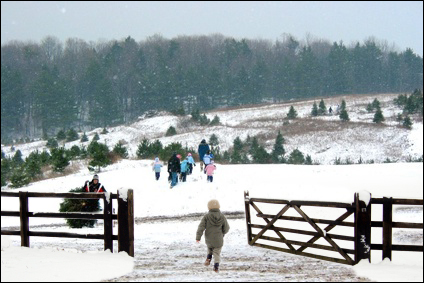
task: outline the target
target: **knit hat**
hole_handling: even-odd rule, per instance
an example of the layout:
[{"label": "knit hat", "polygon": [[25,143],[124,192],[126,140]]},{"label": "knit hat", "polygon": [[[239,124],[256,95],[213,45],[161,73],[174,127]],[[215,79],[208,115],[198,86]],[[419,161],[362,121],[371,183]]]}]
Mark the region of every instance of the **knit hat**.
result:
[{"label": "knit hat", "polygon": [[208,208],[209,210],[214,209],[220,209],[220,205],[218,201],[219,200],[213,199],[209,201],[208,204]]},{"label": "knit hat", "polygon": [[94,179],[99,180],[99,177],[96,173],[93,177],[93,180],[96,180]]}]

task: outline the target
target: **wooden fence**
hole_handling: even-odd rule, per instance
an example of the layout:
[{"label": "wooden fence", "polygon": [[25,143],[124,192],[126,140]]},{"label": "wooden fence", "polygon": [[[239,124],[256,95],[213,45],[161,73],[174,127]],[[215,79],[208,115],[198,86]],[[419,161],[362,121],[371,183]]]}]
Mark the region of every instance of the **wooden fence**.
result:
[{"label": "wooden fence", "polygon": [[[424,200],[372,199],[369,194],[370,201],[367,203],[360,199],[359,195],[355,194],[353,203],[349,204],[345,203],[309,201],[294,201],[270,199],[250,198],[248,191],[244,195],[248,243],[250,245],[303,256],[340,263],[344,264],[353,265],[364,259],[371,261],[371,250],[383,250],[383,258],[388,257],[391,259],[391,250],[414,251],[423,251],[423,246],[405,245],[392,245],[392,228],[423,228],[423,223],[402,223],[392,222],[392,204],[418,205],[422,205]],[[344,213],[335,220],[331,220],[312,218],[305,213],[300,206],[310,206],[332,208],[347,209]],[[312,226],[315,232],[307,231],[276,226],[277,220],[284,220],[306,222]],[[281,205],[285,206],[275,215],[264,214],[255,203],[263,203]],[[382,222],[375,222],[371,221],[371,205],[381,203],[384,205]],[[371,244],[371,227],[383,227],[383,245]],[[337,252],[342,258],[332,257],[303,252],[306,248],[311,248]],[[337,226],[354,227],[352,235],[340,235],[327,233]],[[305,242],[290,240],[286,239],[281,232],[312,236],[309,241]],[[262,225],[252,224],[251,217],[250,206],[257,212],[256,216],[263,219],[267,225]],[[340,240],[353,242],[354,249],[345,249],[340,247],[334,240]],[[256,242],[260,239],[285,244],[288,248],[277,247],[266,244],[260,244]],[[282,216],[292,207],[301,217]],[[315,242],[323,237],[329,245],[323,245],[315,244]],[[274,231],[278,238],[263,235],[268,231]],[[354,222],[346,222],[345,220],[353,214],[354,216]],[[323,230],[316,223],[328,224]],[[256,234],[252,233],[252,228],[262,229]],[[295,249],[294,245],[299,246],[299,248]]]},{"label": "wooden fence", "polygon": [[[20,231],[1,230],[1,235],[13,235],[21,237],[21,246],[30,247],[30,237],[36,236],[43,237],[75,238],[88,239],[104,239],[104,250],[110,249],[113,253],[113,240],[118,240],[118,251],[126,251],[130,256],[134,257],[134,220],[133,197],[133,190],[123,191],[118,190],[117,194],[110,193],[108,198],[105,193],[55,193],[17,192],[1,192],[1,197],[19,197],[20,211],[1,211],[1,216],[20,217]],[[28,201],[29,198],[59,198],[82,199],[103,199],[104,207],[103,214],[74,212],[60,213],[29,212]],[[33,217],[54,218],[77,219],[84,219],[88,220],[99,219],[103,219],[104,223],[104,234],[83,234],[56,232],[46,232],[30,231],[29,218]],[[112,199],[117,199],[118,203],[118,214],[113,214]],[[118,235],[113,235],[113,220],[118,220]]]}]

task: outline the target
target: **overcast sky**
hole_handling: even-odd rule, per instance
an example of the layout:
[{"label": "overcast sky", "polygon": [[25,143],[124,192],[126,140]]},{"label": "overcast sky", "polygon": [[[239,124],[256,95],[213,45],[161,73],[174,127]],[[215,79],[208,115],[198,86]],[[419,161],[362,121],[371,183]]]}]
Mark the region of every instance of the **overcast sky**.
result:
[{"label": "overcast sky", "polygon": [[151,2],[147,1],[141,2],[122,1],[118,2],[60,1],[45,2],[41,1],[1,1],[1,44],[11,40],[32,41],[38,42],[46,36],[55,36],[64,43],[67,38],[74,37],[89,41],[120,39],[130,36],[137,41],[141,41],[155,34],[159,34],[169,39],[181,35],[207,35],[218,33],[238,39],[244,38],[253,39],[268,39],[274,41],[284,34],[292,34],[299,40],[304,40],[308,34],[315,38],[338,42],[342,41],[347,45],[353,42],[362,42],[370,37],[387,42],[390,46],[394,44],[398,51],[403,51],[408,47],[423,57],[423,1],[390,2],[386,1],[343,2],[312,1],[256,2],[222,2],[218,1],[206,2]]}]

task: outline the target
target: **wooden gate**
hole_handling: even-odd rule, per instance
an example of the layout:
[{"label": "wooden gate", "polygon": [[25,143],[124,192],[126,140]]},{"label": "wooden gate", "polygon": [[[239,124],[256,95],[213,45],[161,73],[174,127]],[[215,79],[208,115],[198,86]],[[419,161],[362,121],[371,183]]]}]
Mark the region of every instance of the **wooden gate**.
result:
[{"label": "wooden gate", "polygon": [[[345,264],[353,265],[364,259],[371,261],[371,250],[383,250],[383,257],[391,260],[392,250],[416,252],[423,252],[423,245],[392,245],[392,228],[402,228],[423,229],[423,223],[392,222],[392,210],[393,204],[423,206],[423,199],[398,199],[386,198],[380,199],[372,198],[370,193],[360,197],[356,192],[353,204],[330,202],[306,201],[295,201],[268,199],[250,198],[248,193],[244,193],[248,243],[250,245],[308,257]],[[302,210],[300,206],[315,206],[320,207],[346,209],[344,213],[334,220],[311,218]],[[314,231],[308,231],[276,226],[277,220],[284,220],[305,222],[312,226]],[[255,203],[261,203],[281,205],[285,205],[276,215],[264,214]],[[383,221],[371,221],[371,204],[383,204]],[[382,239],[383,244],[371,244],[371,227],[383,227]],[[331,257],[304,252],[307,248],[321,249],[338,253],[340,258]],[[312,236],[307,242],[288,240],[281,232]],[[340,235],[327,233],[338,226],[353,227],[352,235]],[[257,212],[256,216],[264,220],[267,225],[252,224],[250,206]],[[341,248],[334,240],[352,241],[354,249]],[[285,244],[288,248],[277,247],[256,242],[259,240],[263,240]],[[290,208],[294,209],[301,217],[283,216]],[[277,238],[263,235],[268,231],[272,231],[279,237]],[[330,245],[323,245],[314,243],[322,238]],[[344,221],[353,214],[354,223]],[[328,224],[322,230],[317,224]],[[252,228],[261,230],[256,234],[252,233]],[[295,246],[300,246],[296,250]]]},{"label": "wooden gate", "polygon": [[[371,230],[368,231],[360,229],[357,224],[363,221],[370,221],[370,206],[368,206],[355,195],[355,201],[351,204],[331,202],[303,201],[293,201],[268,199],[250,198],[248,192],[245,192],[245,205],[248,241],[249,245],[270,249],[293,254],[329,261],[345,264],[352,265],[362,259],[370,259],[370,246],[363,241],[356,241],[357,238],[362,239],[370,239]],[[341,208],[347,210],[335,220],[318,219],[310,217],[302,210],[301,206],[314,206],[332,208]],[[308,231],[283,227],[277,227],[276,220],[285,220],[302,222],[306,222],[312,227],[314,231]],[[258,206],[257,203],[285,205],[276,215],[264,214]],[[337,226],[354,227],[354,232],[351,236],[332,234],[328,233]],[[339,254],[341,258],[332,257],[305,252],[306,248],[312,248],[335,252]],[[292,233],[311,236],[309,240],[305,242],[287,239],[282,233]],[[252,224],[251,219],[250,206],[257,212],[256,216],[263,219],[267,225]],[[349,249],[341,248],[334,240],[350,241],[354,243],[356,249]],[[263,240],[285,244],[289,248],[277,247],[266,244],[257,243],[258,240]],[[283,216],[290,209],[294,209],[301,217]],[[274,231],[278,238],[263,235],[268,231]],[[345,220],[354,213],[355,222],[346,222]],[[325,240],[329,245],[315,244],[321,238]],[[252,232],[252,228],[261,229],[259,233],[256,234]],[[323,230],[317,224],[328,224]],[[293,246],[299,246],[297,249]],[[353,259],[350,255],[354,255]]]}]

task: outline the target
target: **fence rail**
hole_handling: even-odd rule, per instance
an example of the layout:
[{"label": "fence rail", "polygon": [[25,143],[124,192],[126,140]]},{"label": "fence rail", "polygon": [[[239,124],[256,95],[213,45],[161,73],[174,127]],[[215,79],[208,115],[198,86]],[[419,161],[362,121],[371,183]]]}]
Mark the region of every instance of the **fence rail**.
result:
[{"label": "fence rail", "polygon": [[[383,259],[387,257],[391,259],[391,251],[406,251],[423,252],[423,246],[411,245],[392,245],[392,228],[414,228],[423,229],[423,223],[392,222],[393,205],[423,205],[423,200],[409,199],[373,198],[369,195],[370,201],[367,203],[359,197],[358,192],[354,196],[354,200],[352,204],[332,202],[312,201],[295,201],[257,198],[249,198],[249,192],[244,192],[248,244],[250,245],[308,257],[346,264],[353,265],[364,259],[371,261],[370,250],[383,250]],[[335,220],[330,220],[310,217],[302,210],[300,206],[310,206],[330,208],[343,208],[347,211]],[[275,227],[277,220],[305,222],[311,225],[315,231],[308,231],[284,227]],[[255,203],[285,205],[277,215],[263,213]],[[371,221],[371,204],[383,204],[383,221]],[[383,227],[383,244],[371,244],[371,227]],[[337,252],[343,259],[303,252],[308,248]],[[281,232],[313,236],[309,241],[305,242],[286,239]],[[353,235],[340,235],[328,233],[337,226],[354,227]],[[263,219],[267,225],[252,224],[250,207],[256,211],[256,217]],[[354,243],[354,249],[340,248],[334,240],[350,241]],[[289,248],[283,248],[257,243],[258,239],[285,244]],[[296,210],[301,217],[286,216],[282,215],[290,208]],[[329,245],[314,244],[318,239],[325,239]],[[278,238],[263,235],[268,231],[272,231],[277,234]],[[354,222],[345,221],[350,215],[354,215]],[[252,233],[252,228],[261,229],[259,233]],[[317,224],[328,224],[322,230]],[[296,250],[293,245],[300,246]],[[354,255],[353,259],[348,255]]]},{"label": "fence rail", "polygon": [[[100,239],[104,240],[104,250],[110,249],[113,253],[113,240],[118,240],[118,251],[126,251],[130,256],[134,256],[134,230],[133,197],[133,189],[126,191],[120,191],[116,194],[94,193],[54,193],[16,192],[1,192],[1,197],[19,197],[20,211],[1,211],[1,216],[20,217],[20,231],[1,230],[1,235],[8,235],[21,236],[21,246],[30,247],[30,236],[69,238],[92,239]],[[96,219],[104,219],[104,234],[83,234],[59,232],[48,232],[30,231],[29,226],[29,218],[34,217],[53,218],[76,219],[85,219],[89,220]],[[57,198],[80,199],[103,199],[104,207],[103,214],[93,213],[85,213],[73,212],[63,213],[41,212],[30,212],[28,206],[28,198]],[[118,204],[118,214],[113,214],[112,200],[117,198]],[[113,235],[113,220],[117,220],[118,224],[118,235]]]}]

